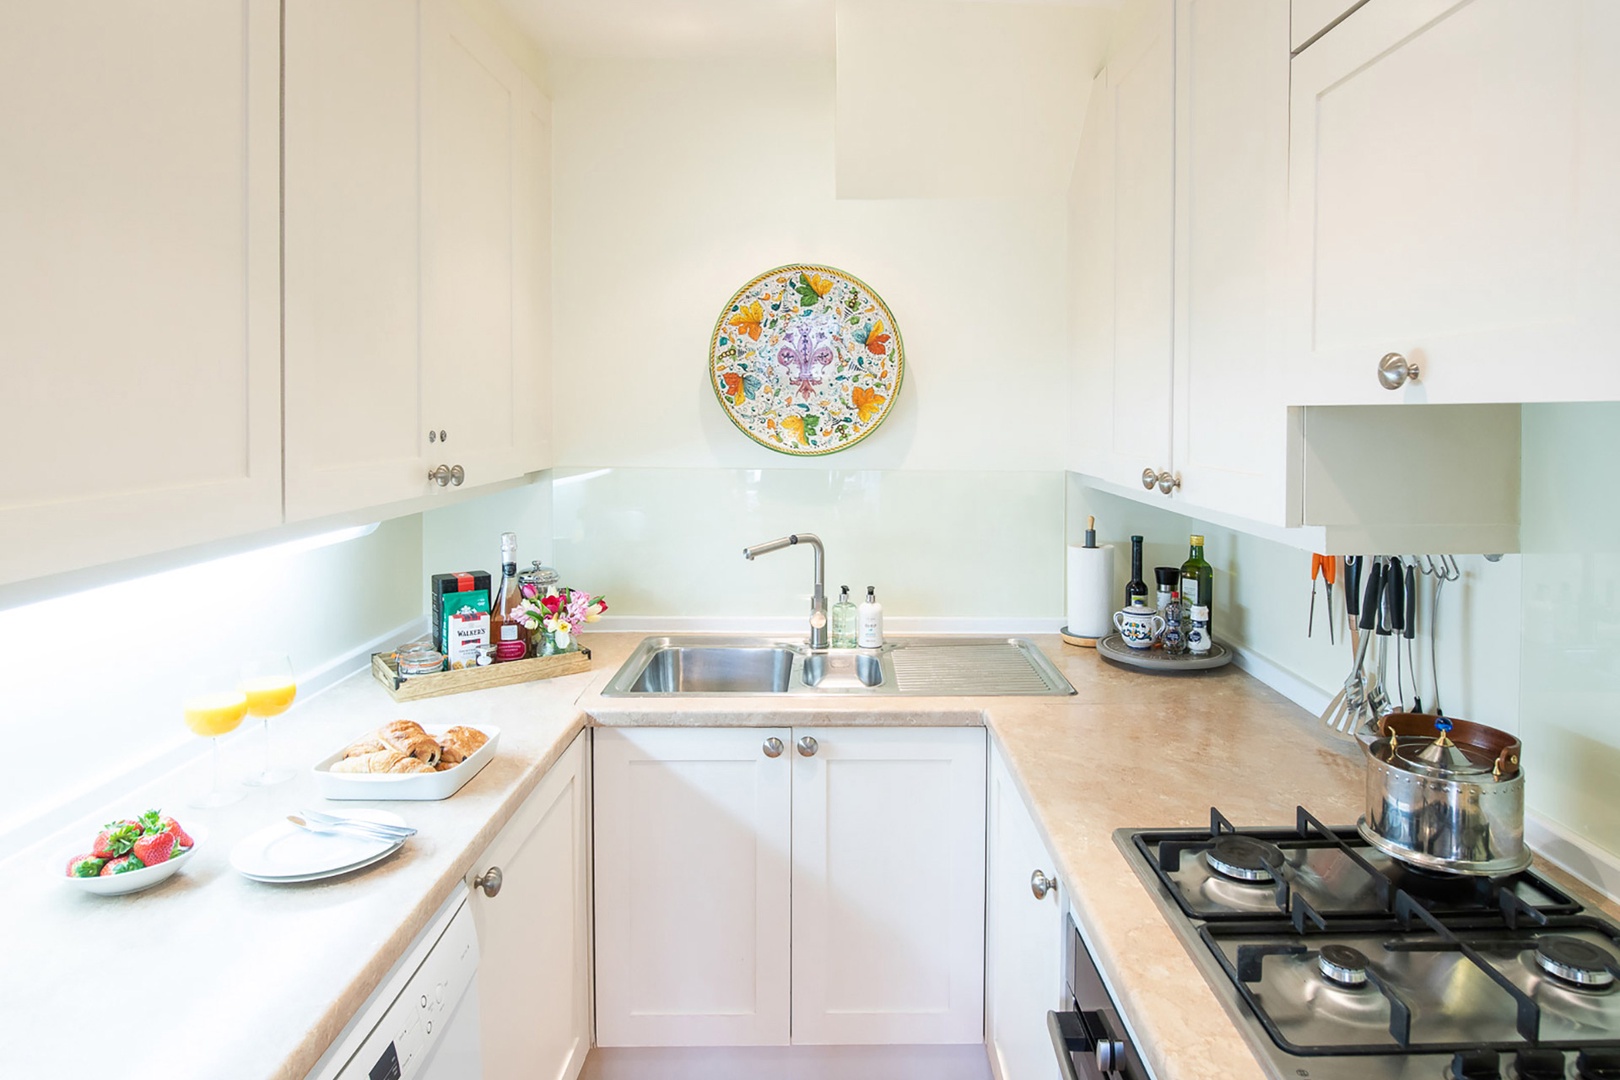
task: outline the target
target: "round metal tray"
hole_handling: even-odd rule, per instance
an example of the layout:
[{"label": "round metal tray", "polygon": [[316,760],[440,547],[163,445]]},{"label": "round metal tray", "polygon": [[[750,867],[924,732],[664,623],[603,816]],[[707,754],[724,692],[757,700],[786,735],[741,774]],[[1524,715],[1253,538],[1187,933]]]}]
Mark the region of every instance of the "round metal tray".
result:
[{"label": "round metal tray", "polygon": [[1199,655],[1185,653],[1178,655],[1167,654],[1161,649],[1133,649],[1125,644],[1120,634],[1112,633],[1097,642],[1098,654],[1119,664],[1157,673],[1192,672],[1224,667],[1231,662],[1234,655],[1231,649],[1217,640],[1213,642],[1210,653]]}]

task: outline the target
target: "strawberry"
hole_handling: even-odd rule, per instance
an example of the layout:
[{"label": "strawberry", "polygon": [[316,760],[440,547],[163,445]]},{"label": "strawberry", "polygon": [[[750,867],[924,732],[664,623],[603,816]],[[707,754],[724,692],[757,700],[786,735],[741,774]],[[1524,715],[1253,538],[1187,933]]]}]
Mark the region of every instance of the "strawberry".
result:
[{"label": "strawberry", "polygon": [[69,860],[67,867],[67,876],[78,877],[93,877],[98,876],[106,863],[105,859],[90,855],[80,855]]},{"label": "strawberry", "polygon": [[176,839],[172,833],[165,831],[149,832],[134,842],[132,851],[135,857],[145,866],[151,866],[167,861],[175,849]]},{"label": "strawberry", "polygon": [[127,854],[132,848],[135,842],[142,834],[141,824],[133,820],[125,819],[107,824],[97,836],[93,844],[92,852],[95,857],[109,859]]},{"label": "strawberry", "polygon": [[194,842],[173,817],[162,815],[156,810],[151,810],[141,816],[141,823],[146,833],[161,831],[172,833],[175,837],[177,847],[190,848]]},{"label": "strawberry", "polygon": [[101,870],[99,876],[110,876],[135,871],[143,868],[143,864],[134,855],[125,855],[110,860]]}]

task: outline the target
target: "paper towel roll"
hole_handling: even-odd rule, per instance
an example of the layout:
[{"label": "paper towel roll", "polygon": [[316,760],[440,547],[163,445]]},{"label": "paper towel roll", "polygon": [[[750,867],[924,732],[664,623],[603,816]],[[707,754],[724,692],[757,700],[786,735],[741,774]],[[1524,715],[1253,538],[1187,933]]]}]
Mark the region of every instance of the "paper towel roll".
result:
[{"label": "paper towel roll", "polygon": [[1100,638],[1113,631],[1112,618],[1114,610],[1113,547],[1108,545],[1092,548],[1072,544],[1067,550],[1066,597],[1067,632],[1073,637]]}]

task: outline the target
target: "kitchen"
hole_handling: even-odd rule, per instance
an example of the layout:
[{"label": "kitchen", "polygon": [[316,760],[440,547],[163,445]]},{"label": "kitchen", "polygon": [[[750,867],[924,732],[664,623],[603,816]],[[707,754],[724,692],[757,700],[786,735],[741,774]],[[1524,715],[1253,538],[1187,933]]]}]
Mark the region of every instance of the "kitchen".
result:
[{"label": "kitchen", "polygon": [[[1612,187],[1616,149],[1614,78],[1593,55],[1618,29],[1600,2],[963,4],[954,2],[550,4],[535,0],[321,4],[254,0],[83,14],[29,1],[3,13],[5,123],[5,354],[17,467],[0,488],[0,630],[15,657],[4,715],[74,741],[75,769],[23,769],[0,800],[15,862],[3,908],[39,931],[6,946],[5,1015],[49,1036],[39,1048],[8,1039],[8,1075],[78,1075],[101,1065],[60,1053],[129,990],[187,1016],[186,1037],[128,1075],[309,1075],[536,791],[585,808],[590,769],[561,784],[568,745],[639,710],[600,692],[645,634],[805,634],[808,553],[740,559],[742,546],[803,529],[826,540],[827,585],[876,586],[890,634],[1032,635],[1078,693],[1069,699],[891,699],[859,708],[943,728],[980,725],[1060,884],[1040,912],[1072,911],[1156,1077],[1273,1074],[1110,832],[1207,826],[1212,803],[1241,826],[1289,827],[1298,803],[1335,828],[1362,813],[1362,759],[1316,719],[1346,678],[1342,580],[1337,642],[1306,628],[1311,553],[1431,551],[1458,557],[1421,679],[1451,714],[1512,732],[1526,747],[1526,831],[1540,871],[1611,920],[1620,823],[1614,798],[1613,517],[1600,449],[1620,392],[1601,324],[1615,320]],[[239,879],[226,857],[239,838],[315,800],[305,777],[207,813],[197,866],[125,900],[66,894],[40,872],[67,833],[155,804],[175,811],[209,778],[209,761],[177,715],[186,679],[266,650],[292,653],[301,700],[275,731],[280,762],[301,769],[392,716],[501,727],[499,754],[462,792],[440,803],[383,803],[420,830],[398,857],[331,885],[275,888]],[[827,462],[794,460],[744,438],[712,389],[702,353],[729,296],[757,273],[797,261],[844,269],[880,293],[905,344],[906,376],[880,429]],[[395,707],[363,673],[369,657],[425,630],[429,574],[494,564],[509,529],[519,552],[608,597],[589,673]],[[1146,566],[1180,564],[1198,532],[1215,567],[1216,631],[1238,664],[1208,676],[1154,679],[1064,644],[1066,554],[1094,515],[1122,590],[1130,535],[1146,536]],[[998,972],[993,928],[981,979],[989,1015],[975,1038],[886,1052],[863,1075],[1024,1075],[995,1049],[964,1065],[951,1050],[995,1040]],[[136,919],[207,943],[126,942],[142,973],[100,990],[62,969],[65,944],[132,933]],[[1047,937],[1050,969],[1019,1009],[1047,1075],[1058,1075],[1043,1015],[1061,1005],[1061,914]],[[589,1023],[546,1035],[576,1070],[633,1076],[640,1050],[592,1044]],[[581,992],[601,1043],[601,921],[585,987],[526,988],[510,1008],[548,1017]],[[524,106],[524,125],[480,126],[487,88],[445,58],[461,45]],[[792,1044],[730,1059],[747,1076],[841,1067]],[[771,730],[855,722],[797,701],[768,703]],[[257,767],[258,730],[221,740],[228,780]],[[1374,368],[1388,351],[1412,357],[1418,378],[1386,391]],[[503,1026],[485,991],[485,1075],[498,1076]],[[760,707],[666,703],[721,728]],[[601,913],[567,894],[555,922]],[[479,984],[504,977],[486,943]],[[675,1075],[675,1054],[640,1075]]]}]

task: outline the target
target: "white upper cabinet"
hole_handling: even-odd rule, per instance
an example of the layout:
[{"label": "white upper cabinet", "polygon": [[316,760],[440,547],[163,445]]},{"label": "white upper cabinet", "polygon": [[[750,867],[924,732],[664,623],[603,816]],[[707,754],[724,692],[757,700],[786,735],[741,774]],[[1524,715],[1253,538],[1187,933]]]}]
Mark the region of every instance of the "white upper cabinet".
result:
[{"label": "white upper cabinet", "polygon": [[795,728],[793,772],[793,959],[792,1038],[795,1044],[937,1044],[982,1042],[984,1033],[985,729],[839,728]]},{"label": "white upper cabinet", "polygon": [[279,4],[273,0],[180,0],[85,7],[51,0],[8,0],[0,9],[0,272],[0,365],[9,399],[3,442],[8,462],[0,487],[0,583],[29,578],[266,528],[281,519],[279,245]]},{"label": "white upper cabinet", "polygon": [[1288,149],[1289,13],[1278,0],[1176,0],[1175,360],[1173,470],[1182,480],[1174,501],[1277,525],[1289,523],[1289,422],[1275,342],[1276,292],[1285,255]]},{"label": "white upper cabinet", "polygon": [[1077,210],[1071,249],[1076,255],[1075,334],[1080,398],[1077,469],[1118,484],[1139,484],[1144,469],[1169,470],[1171,457],[1172,387],[1174,144],[1174,7],[1166,0],[1127,5],[1105,70],[1094,84],[1070,202]]},{"label": "white upper cabinet", "polygon": [[479,484],[510,478],[544,467],[549,449],[549,402],[546,372],[549,344],[549,103],[455,0],[423,0],[423,125],[421,151],[422,351],[427,424],[448,433],[448,444],[431,451],[429,457],[463,467],[468,483]]},{"label": "white upper cabinet", "polygon": [[[1620,31],[1620,6],[1605,0],[1371,0],[1298,55],[1292,66],[1290,203],[1291,293],[1286,347],[1287,385],[1297,404],[1360,404],[1497,402],[1620,399],[1620,371],[1614,344],[1620,325],[1620,199],[1620,70],[1612,56]],[[1421,381],[1390,392],[1376,378],[1379,360],[1394,351],[1420,368]]]},{"label": "white upper cabinet", "polygon": [[286,11],[285,229],[286,505],[288,519],[297,520],[426,495],[426,435],[419,327],[419,19],[416,5],[395,0],[288,0]]}]

